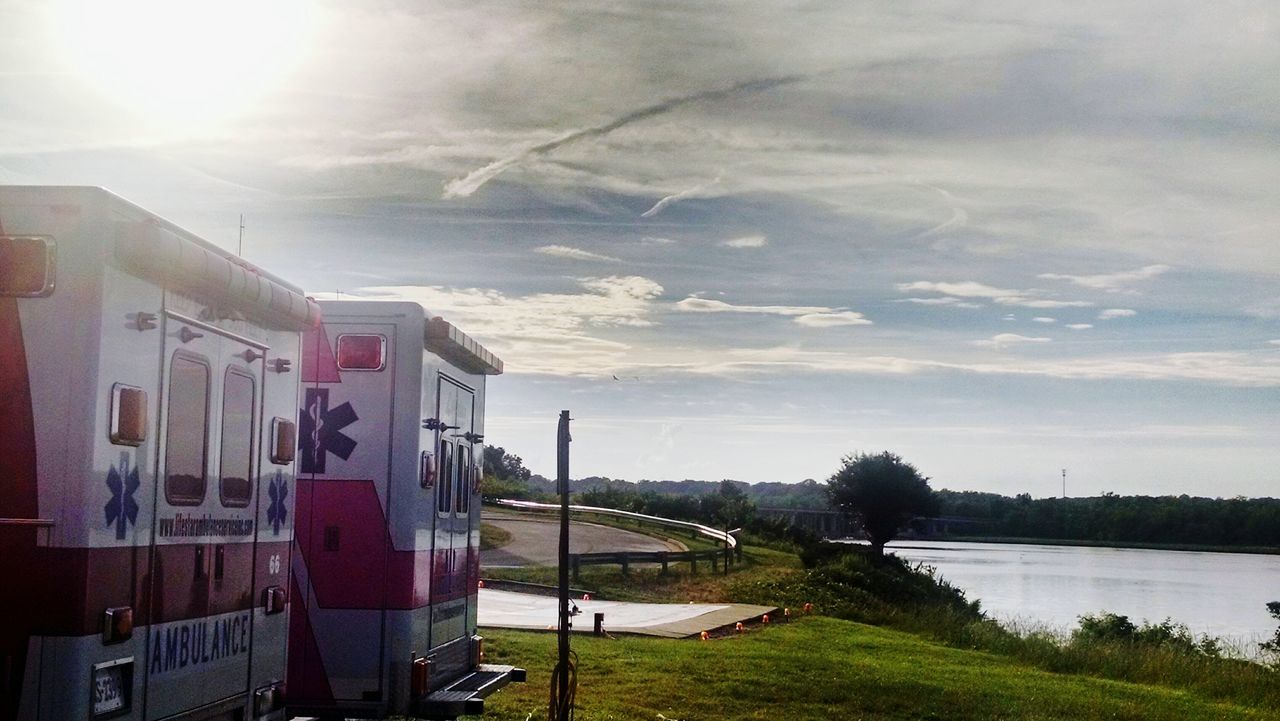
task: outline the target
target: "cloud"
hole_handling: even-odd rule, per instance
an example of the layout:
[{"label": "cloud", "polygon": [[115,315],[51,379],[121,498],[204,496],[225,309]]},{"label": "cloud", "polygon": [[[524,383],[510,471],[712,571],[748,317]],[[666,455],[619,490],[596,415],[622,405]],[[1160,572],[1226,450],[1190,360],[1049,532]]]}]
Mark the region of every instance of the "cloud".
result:
[{"label": "cloud", "polygon": [[901,292],[914,292],[919,291],[940,293],[946,296],[953,296],[965,298],[985,298],[1002,305],[1009,305],[1040,309],[1048,309],[1092,306],[1093,303],[1085,301],[1065,301],[1039,297],[1039,291],[1031,290],[1016,290],[1000,288],[973,281],[949,282],[917,281],[906,283],[900,283],[895,287]]},{"label": "cloud", "polygon": [[642,243],[660,245],[668,245],[677,243],[678,241],[673,239],[662,237],[644,236],[641,240]]},{"label": "cloud", "polygon": [[1044,273],[1036,276],[1041,279],[1058,280],[1064,280],[1083,287],[1115,293],[1122,293],[1133,294],[1137,292],[1124,287],[1135,282],[1151,279],[1173,270],[1171,266],[1159,264],[1145,266],[1134,270],[1116,272],[1108,274],[1088,275],[1073,275],[1049,273]]},{"label": "cloud", "polygon": [[659,200],[649,209],[640,215],[643,219],[655,216],[671,204],[690,197],[693,197],[702,192],[711,186],[720,182],[722,177],[718,176],[713,180],[679,192],[669,195],[663,197]]},{"label": "cloud", "polygon": [[733,248],[757,248],[764,247],[767,243],[767,238],[762,235],[752,235],[732,239],[720,242],[720,245]]},{"label": "cloud", "polygon": [[1084,323],[1074,323],[1072,324],[1067,324],[1065,327],[1072,330],[1083,330],[1090,329],[1094,327],[1092,324]]},{"label": "cloud", "polygon": [[932,298],[920,298],[914,297],[910,298],[896,299],[892,302],[901,303],[909,303],[922,305],[945,306],[973,309],[984,307],[980,304],[965,301],[960,298],[949,296]]},{"label": "cloud", "polygon": [[797,317],[794,321],[801,325],[818,328],[858,325],[870,325],[874,323],[860,313],[852,311],[836,311],[838,312],[808,314]]},{"label": "cloud", "polygon": [[675,307],[680,311],[706,313],[738,313],[776,315],[793,318],[798,324],[818,328],[857,325],[872,325],[872,321],[866,318],[860,313],[844,309],[819,306],[762,306],[730,304],[722,301],[692,296],[675,303]]},{"label": "cloud", "polygon": [[561,245],[548,245],[536,248],[535,252],[553,256],[578,260],[615,262],[621,262],[621,259],[575,248]]},{"label": "cloud", "polygon": [[1280,339],[1276,339],[1268,341],[1269,344],[1274,345],[1280,345]]},{"label": "cloud", "polygon": [[693,360],[680,360],[651,366],[700,374],[733,375],[748,373],[792,373],[799,371],[861,375],[908,375],[945,372],[966,373],[979,375],[1044,377],[1071,380],[1126,380],[1190,382],[1239,387],[1280,387],[1280,362],[1265,360],[1244,353],[1191,353],[1056,360],[1011,359],[992,362],[955,362],[893,356],[863,356],[841,352],[813,351],[786,346],[760,349],[733,349],[718,351]]},{"label": "cloud", "polygon": [[1253,304],[1243,309],[1244,313],[1253,317],[1269,320],[1280,319],[1280,296]]},{"label": "cloud", "polygon": [[505,360],[510,373],[600,376],[626,365],[633,345],[605,335],[613,329],[651,326],[655,300],[664,292],[661,285],[650,279],[638,276],[612,276],[578,279],[579,293],[539,293],[514,297],[492,289],[427,286],[384,286],[361,288],[354,293],[371,299],[408,300],[420,303],[432,313],[441,315],[484,343]]},{"label": "cloud", "polygon": [[1108,320],[1127,317],[1132,317],[1137,315],[1137,311],[1131,309],[1111,308],[1100,311],[1098,315],[1098,320]]},{"label": "cloud", "polygon": [[1053,339],[1046,337],[1031,337],[1010,333],[1002,333],[994,336],[989,339],[973,341],[975,345],[999,348],[1028,343],[1048,343]]},{"label": "cloud", "polygon": [[807,75],[788,75],[776,77],[755,79],[737,83],[724,88],[699,92],[662,101],[622,115],[609,122],[596,126],[566,133],[548,142],[542,143],[497,160],[462,177],[447,181],[444,186],[444,198],[468,197],[485,184],[509,168],[529,158],[547,154],[560,147],[583,139],[601,137],[628,125],[664,114],[681,107],[695,103],[721,100],[737,96],[757,93],[808,79]]},{"label": "cloud", "polygon": [[1039,316],[1031,318],[1033,322],[1045,324],[1052,324],[1057,322],[1057,319],[1050,317]]}]

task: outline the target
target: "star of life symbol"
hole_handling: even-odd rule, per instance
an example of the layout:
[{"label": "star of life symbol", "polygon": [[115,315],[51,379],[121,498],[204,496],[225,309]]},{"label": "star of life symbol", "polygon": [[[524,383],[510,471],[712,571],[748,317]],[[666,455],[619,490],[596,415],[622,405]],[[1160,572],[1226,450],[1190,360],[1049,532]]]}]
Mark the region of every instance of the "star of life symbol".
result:
[{"label": "star of life symbol", "polygon": [[278,470],[267,488],[270,501],[267,511],[267,517],[273,529],[273,535],[279,535],[281,527],[285,522],[287,515],[285,500],[288,495],[287,481],[284,479],[282,471]]},{"label": "star of life symbol", "polygon": [[306,392],[304,407],[300,416],[299,443],[301,472],[325,474],[327,453],[331,453],[346,461],[355,449],[357,442],[343,433],[342,429],[359,419],[349,401],[332,409],[328,409],[329,389],[308,388]]},{"label": "star of life symbol", "polygon": [[115,525],[117,540],[124,540],[129,523],[136,525],[139,508],[133,495],[140,486],[139,474],[136,467],[131,467],[129,453],[122,453],[118,467],[113,464],[106,478],[106,483],[111,492],[111,498],[104,507],[106,523],[108,527]]}]

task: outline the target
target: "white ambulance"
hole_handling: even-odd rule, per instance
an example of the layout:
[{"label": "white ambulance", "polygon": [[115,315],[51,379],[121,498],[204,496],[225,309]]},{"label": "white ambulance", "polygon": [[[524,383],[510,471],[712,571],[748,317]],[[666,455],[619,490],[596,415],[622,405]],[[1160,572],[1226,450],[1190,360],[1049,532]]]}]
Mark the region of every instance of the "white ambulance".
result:
[{"label": "white ambulance", "polygon": [[476,633],[479,560],[480,479],[486,377],[502,373],[502,362],[475,341],[413,302],[322,301],[323,323],[304,337],[296,499],[288,684],[290,712],[329,718],[380,718],[393,715],[440,719],[482,712],[484,696],[524,674],[519,668],[482,664],[482,641]]},{"label": "white ambulance", "polygon": [[288,613],[301,331],[317,324],[320,309],[296,287],[99,188],[0,187],[0,574],[0,719],[54,721],[111,719],[282,719]]}]

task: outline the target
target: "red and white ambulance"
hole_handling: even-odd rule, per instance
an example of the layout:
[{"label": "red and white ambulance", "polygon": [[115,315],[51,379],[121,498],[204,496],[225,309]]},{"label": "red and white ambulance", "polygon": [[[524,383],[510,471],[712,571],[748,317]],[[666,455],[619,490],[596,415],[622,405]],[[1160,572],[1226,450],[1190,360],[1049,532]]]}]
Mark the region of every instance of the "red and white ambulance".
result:
[{"label": "red and white ambulance", "polygon": [[482,665],[482,641],[476,633],[479,561],[480,478],[486,377],[502,373],[502,361],[443,319],[429,316],[416,302],[320,301],[324,322],[304,336],[293,564],[288,683],[290,712],[326,717],[382,718],[392,714],[435,719],[482,712],[484,696],[510,681],[523,679],[524,671],[507,666]]},{"label": "red and white ambulance", "polygon": [[282,719],[287,620],[301,331],[317,324],[320,310],[300,289],[99,188],[0,187],[0,579],[0,718],[48,721],[119,719]]}]

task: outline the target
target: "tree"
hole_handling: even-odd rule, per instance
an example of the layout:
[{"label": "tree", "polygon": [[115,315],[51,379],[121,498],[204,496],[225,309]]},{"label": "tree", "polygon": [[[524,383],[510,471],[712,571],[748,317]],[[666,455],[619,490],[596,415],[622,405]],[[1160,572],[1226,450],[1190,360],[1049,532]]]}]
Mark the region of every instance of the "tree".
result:
[{"label": "tree", "polygon": [[483,450],[483,473],[501,480],[508,480],[527,481],[531,476],[531,471],[524,467],[521,457],[506,452],[503,447],[485,446]]},{"label": "tree", "polygon": [[862,453],[845,456],[842,460],[842,466],[829,478],[827,492],[832,506],[841,511],[862,527],[871,543],[874,555],[880,557],[886,544],[894,538],[915,516],[932,514],[936,506],[936,500],[926,478],[913,466],[892,453],[885,451],[875,455]]}]

